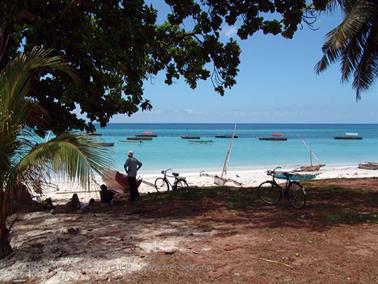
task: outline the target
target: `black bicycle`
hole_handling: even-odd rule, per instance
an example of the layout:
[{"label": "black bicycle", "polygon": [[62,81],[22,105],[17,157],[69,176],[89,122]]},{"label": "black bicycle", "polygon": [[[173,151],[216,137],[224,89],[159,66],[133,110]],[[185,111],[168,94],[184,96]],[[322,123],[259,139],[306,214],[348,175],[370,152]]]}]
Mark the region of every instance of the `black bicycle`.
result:
[{"label": "black bicycle", "polygon": [[[266,203],[273,205],[280,201],[283,197],[287,199],[294,208],[299,209],[304,207],[306,202],[306,192],[302,184],[295,180],[297,175],[294,173],[283,171],[278,171],[276,170],[282,167],[276,167],[275,169],[267,171],[267,175],[272,176],[272,180],[268,180],[260,184],[258,188],[258,197]],[[275,178],[280,179],[284,179],[286,180],[284,188],[276,182]]]},{"label": "black bicycle", "polygon": [[[155,185],[155,189],[159,192],[164,191],[169,191],[170,189],[175,190],[187,190],[189,187],[185,177],[181,176],[179,176],[179,173],[172,173],[172,175],[169,175],[166,173],[172,169],[166,169],[168,170],[163,170],[160,172],[164,175],[163,176],[156,179],[154,185]],[[168,178],[168,177],[174,177],[174,181],[172,185]]]}]

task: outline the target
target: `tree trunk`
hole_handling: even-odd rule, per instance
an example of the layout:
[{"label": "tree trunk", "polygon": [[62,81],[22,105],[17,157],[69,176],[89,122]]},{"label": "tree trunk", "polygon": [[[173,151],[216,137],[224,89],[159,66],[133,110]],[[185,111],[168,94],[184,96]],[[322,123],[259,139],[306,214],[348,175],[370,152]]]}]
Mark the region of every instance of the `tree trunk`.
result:
[{"label": "tree trunk", "polygon": [[10,245],[9,232],[8,228],[6,227],[5,220],[0,220],[0,259],[1,259],[9,255],[12,251],[12,249]]},{"label": "tree trunk", "polygon": [[9,230],[6,225],[7,214],[6,199],[7,192],[2,188],[3,184],[3,180],[0,180],[0,233],[0,259],[4,258],[12,252],[12,249],[10,245]]}]

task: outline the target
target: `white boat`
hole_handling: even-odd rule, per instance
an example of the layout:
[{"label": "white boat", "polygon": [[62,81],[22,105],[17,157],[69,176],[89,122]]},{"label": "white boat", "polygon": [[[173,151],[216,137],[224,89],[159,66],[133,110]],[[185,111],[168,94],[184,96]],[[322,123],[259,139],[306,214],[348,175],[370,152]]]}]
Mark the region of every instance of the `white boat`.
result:
[{"label": "white boat", "polygon": [[231,140],[228,151],[227,152],[222,171],[221,176],[208,174],[205,172],[200,172],[200,176],[203,176],[214,177],[214,184],[219,185],[225,185],[225,183],[230,182],[232,182],[237,185],[241,186],[243,184],[235,180],[227,178],[228,165],[230,158],[231,153],[233,146],[234,140],[236,136],[235,134],[236,130],[236,123],[234,129],[232,136],[231,135]]},{"label": "white boat", "polygon": [[358,133],[352,132],[347,132],[343,135],[339,136],[334,136],[334,139],[339,140],[361,140],[362,138]]}]

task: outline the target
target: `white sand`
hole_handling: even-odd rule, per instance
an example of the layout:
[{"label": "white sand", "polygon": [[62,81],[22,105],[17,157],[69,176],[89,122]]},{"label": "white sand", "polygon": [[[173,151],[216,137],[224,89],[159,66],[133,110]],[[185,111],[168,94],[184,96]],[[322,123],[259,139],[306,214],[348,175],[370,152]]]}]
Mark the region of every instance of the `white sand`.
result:
[{"label": "white sand", "polygon": [[[45,187],[43,198],[50,197],[55,201],[61,201],[69,199],[73,192],[78,192],[80,199],[85,202],[92,198],[99,199],[99,186],[102,182],[101,177],[96,177],[96,180],[91,183],[90,188],[90,192],[82,192],[85,190],[77,184],[68,182],[61,179],[56,179],[51,182],[58,187]],[[316,179],[343,178],[359,178],[378,177],[378,170],[370,170],[360,169],[356,166],[326,166],[321,169]],[[271,178],[265,174],[267,173],[265,169],[255,169],[249,170],[228,171],[227,178],[241,182],[243,187],[257,186],[262,182]],[[214,178],[205,176],[200,176],[200,172],[195,173],[186,173],[182,175],[186,177],[189,186],[215,186],[214,182]],[[139,189],[140,193],[156,192],[153,186],[155,179],[162,176],[161,174],[154,175],[150,174],[148,175],[142,176],[144,183],[142,183]],[[205,172],[209,175],[216,174],[220,175],[220,172]],[[239,186],[229,181],[226,185],[233,186]],[[282,170],[292,170],[293,168],[286,167]],[[173,182],[173,178],[170,178],[171,182]]]}]

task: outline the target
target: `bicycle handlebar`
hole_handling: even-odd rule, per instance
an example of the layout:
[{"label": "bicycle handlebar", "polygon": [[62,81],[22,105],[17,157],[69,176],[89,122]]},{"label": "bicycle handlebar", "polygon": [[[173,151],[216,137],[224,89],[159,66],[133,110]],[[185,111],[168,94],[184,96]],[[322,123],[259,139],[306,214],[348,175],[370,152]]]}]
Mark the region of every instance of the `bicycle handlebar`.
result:
[{"label": "bicycle handlebar", "polygon": [[269,175],[273,175],[277,169],[281,169],[283,167],[280,166],[275,167],[273,170],[267,170],[267,174]]},{"label": "bicycle handlebar", "polygon": [[163,170],[160,172],[165,175],[167,172],[171,170],[171,168],[167,168],[169,169]]}]

